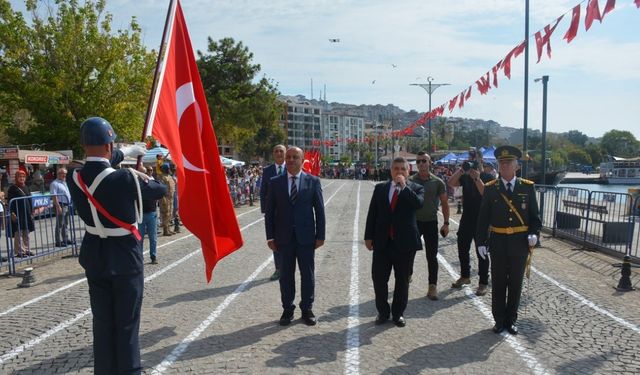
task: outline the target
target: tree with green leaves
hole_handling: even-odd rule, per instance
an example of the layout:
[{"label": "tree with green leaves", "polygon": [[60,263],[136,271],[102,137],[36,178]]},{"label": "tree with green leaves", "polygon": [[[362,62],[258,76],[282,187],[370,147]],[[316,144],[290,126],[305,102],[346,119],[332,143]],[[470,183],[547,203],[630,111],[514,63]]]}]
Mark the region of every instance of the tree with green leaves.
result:
[{"label": "tree with green leaves", "polygon": [[111,29],[112,15],[105,12],[105,0],[92,1],[58,0],[53,3],[28,0],[24,3],[31,20],[26,20],[23,14],[12,9],[8,0],[0,0],[0,124],[13,144],[44,144],[47,149],[72,149],[79,153],[79,125],[85,118],[98,115],[109,120],[122,140],[131,141],[139,140],[142,132],[157,54],[147,51],[141,41],[141,29],[133,17],[128,29],[115,32]]},{"label": "tree with green leaves", "polygon": [[626,131],[617,130],[613,129],[604,134],[600,142],[601,149],[606,152],[606,154],[613,156],[626,157],[632,157],[637,156],[640,151],[640,143],[630,131]]},{"label": "tree with green leaves", "polygon": [[216,41],[209,37],[207,52],[198,51],[198,65],[217,137],[239,146],[241,157],[248,159],[257,155],[268,158],[274,144],[284,143],[285,137],[278,124],[279,119],[285,108],[277,99],[278,91],[276,86],[268,79],[264,77],[254,84],[254,80],[260,69],[260,65],[252,63],[253,53],[240,42],[236,42],[231,38],[224,38]]}]

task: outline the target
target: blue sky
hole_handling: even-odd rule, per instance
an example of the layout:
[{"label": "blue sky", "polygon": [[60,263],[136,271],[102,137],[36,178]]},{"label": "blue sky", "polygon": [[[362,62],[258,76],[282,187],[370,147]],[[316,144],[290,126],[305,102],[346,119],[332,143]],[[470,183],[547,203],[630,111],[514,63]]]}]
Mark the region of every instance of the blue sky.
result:
[{"label": "blue sky", "polygon": [[[326,83],[328,100],[356,104],[395,104],[406,110],[426,111],[428,107],[427,93],[409,83],[425,83],[428,76],[451,85],[439,88],[432,96],[433,107],[445,103],[477,80],[524,38],[524,0],[437,0],[363,1],[329,0],[307,1],[275,0],[183,0],[182,4],[194,47],[204,51],[208,35],[217,40],[227,36],[242,41],[254,54],[254,62],[261,64],[263,74],[275,81],[283,95],[310,94],[310,79],[313,78],[315,99]],[[541,129],[542,85],[532,79],[549,74],[548,130],[555,132],[578,130],[597,138],[610,129],[629,130],[640,140],[640,13],[631,0],[618,0],[615,10],[607,15],[602,23],[596,21],[587,33],[584,29],[585,1],[582,8],[580,27],[576,38],[568,45],[562,38],[569,26],[572,9],[580,0],[531,0],[530,35],[552,22],[560,15],[567,12],[551,39],[552,59],[545,57],[536,65],[535,43],[530,38],[529,129]],[[512,79],[500,75],[498,87],[482,97],[475,88],[465,107],[444,115],[495,120],[504,126],[523,127],[523,55],[512,61]],[[169,0],[107,0],[107,10],[114,15],[114,28],[125,28],[134,15],[143,28],[145,44],[150,48],[158,49]],[[339,38],[341,43],[329,43],[329,38]],[[24,2],[12,0],[14,8]],[[601,11],[606,1],[600,0]]]}]

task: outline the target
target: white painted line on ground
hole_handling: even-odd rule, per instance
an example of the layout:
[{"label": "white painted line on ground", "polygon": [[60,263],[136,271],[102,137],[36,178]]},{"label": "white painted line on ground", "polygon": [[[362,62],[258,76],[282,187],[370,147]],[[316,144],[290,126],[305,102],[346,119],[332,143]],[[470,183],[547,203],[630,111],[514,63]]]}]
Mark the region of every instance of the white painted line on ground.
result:
[{"label": "white painted line on ground", "polygon": [[[264,269],[268,265],[273,261],[273,256],[269,256],[248,278],[244,280],[242,284],[238,286],[234,292],[225,298],[223,302],[195,329],[172,350],[153,370],[150,374],[155,375],[161,374],[168,370],[198,337],[215,321],[237,296],[241,294],[247,287]],[[324,203],[325,207],[342,188],[347,183],[343,183]],[[246,226],[242,230],[260,221],[265,220],[262,218]]]},{"label": "white painted line on ground", "polygon": [[360,362],[359,351],[360,342],[359,323],[359,252],[359,236],[358,232],[359,226],[360,198],[360,181],[358,184],[355,213],[353,229],[351,268],[351,280],[349,292],[349,312],[346,345],[345,375],[358,375]]},{"label": "white painted line on ground", "polygon": [[249,285],[263,270],[263,269],[273,261],[273,257],[270,257],[260,265],[241,285],[236,288],[232,294],[228,295],[220,305],[194,330],[167,356],[163,360],[161,363],[154,368],[151,374],[161,374],[165,371],[185,352],[192,342],[193,342],[214,322],[239,294],[241,294]]},{"label": "white painted line on ground", "polygon": [[[49,297],[86,281],[86,278],[82,278],[61,287],[45,294],[34,298],[19,305],[14,306],[0,313],[0,317],[7,315],[13,312]],[[188,238],[193,237],[193,234],[189,234],[182,237],[173,240],[158,246],[157,245],[157,249],[164,248],[162,247],[168,246],[174,243]],[[245,215],[253,212],[260,209],[257,208],[238,215],[235,217],[239,218]],[[143,254],[144,255],[148,254],[150,250],[146,250]]]},{"label": "white painted line on ground", "polygon": [[[19,346],[0,356],[0,365],[4,364],[5,362],[45,340],[60,331],[67,328],[88,315],[91,314],[91,309],[89,308],[71,318],[61,323],[50,329],[41,335],[31,340],[24,344]],[[145,283],[152,280],[190,258],[200,251],[202,249],[198,249],[165,267],[151,275],[145,278]]]},{"label": "white painted line on ground", "polygon": [[[531,370],[537,375],[548,374],[549,372],[538,362],[534,356],[525,349],[515,337],[502,331],[501,336],[505,338],[506,342],[517,352]],[[469,297],[474,304],[487,320],[494,324],[493,316],[489,307],[473,292],[469,286],[464,286],[462,289],[468,298]],[[445,258],[440,254],[437,255],[439,261],[454,280],[458,279],[459,275]],[[449,221],[459,226],[458,222],[450,218]],[[440,211],[438,214],[442,215]]]},{"label": "white painted line on ground", "polygon": [[[503,331],[501,334],[509,345],[517,352],[527,365],[534,373],[540,375],[549,373],[536,359],[533,355],[528,352],[519,342],[515,337]],[[464,286],[462,290],[471,300],[488,321],[493,322],[494,320],[490,308],[479,298],[473,292],[468,286]],[[459,275],[442,255],[438,254],[437,256],[439,261],[455,281],[458,279]]]},{"label": "white painted line on ground", "polygon": [[[640,327],[624,319],[617,316],[605,309],[600,307],[596,304],[573,290],[566,286],[532,266],[531,269],[537,274],[549,282],[562,290],[571,296],[575,298],[581,303],[599,313],[634,331],[635,332],[640,334]],[[454,220],[449,220],[458,225],[460,224]]]},{"label": "white painted line on ground", "polygon": [[540,271],[534,267],[531,267],[532,271],[559,288],[564,291],[571,296],[575,298],[580,302],[586,306],[628,328],[636,332],[636,333],[640,333],[640,327],[632,323],[613,314],[607,310],[600,307],[590,300],[569,288],[565,286],[549,276]]},{"label": "white painted line on ground", "polygon": [[[73,318],[63,322],[50,329],[41,335],[31,340],[24,344],[19,346],[0,356],[0,365],[30,348],[36,345],[60,331],[72,325],[79,320],[92,313],[90,308],[78,314]],[[202,250],[199,248],[180,259],[170,264],[149,276],[145,278],[145,283],[150,281],[187,260]],[[241,228],[241,231],[265,219],[261,218]],[[190,234],[162,245],[164,246],[194,235]],[[333,198],[344,185],[343,183],[338,189],[327,201],[325,205]],[[64,289],[60,288],[55,291],[49,293],[44,296],[50,296]],[[77,284],[86,280],[86,278],[76,281],[66,288]],[[41,296],[33,300],[29,304],[36,302],[45,297]],[[258,209],[255,209],[236,216],[238,217]],[[18,306],[12,310],[13,311],[17,310]],[[21,305],[23,308],[27,303]]]}]

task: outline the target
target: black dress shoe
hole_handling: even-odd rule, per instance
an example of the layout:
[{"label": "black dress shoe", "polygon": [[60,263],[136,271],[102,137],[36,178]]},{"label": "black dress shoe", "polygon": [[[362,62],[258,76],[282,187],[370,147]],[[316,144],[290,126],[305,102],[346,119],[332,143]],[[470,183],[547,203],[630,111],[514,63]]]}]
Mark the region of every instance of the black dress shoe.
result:
[{"label": "black dress shoe", "polygon": [[385,323],[389,320],[389,315],[383,316],[379,314],[378,314],[375,320],[375,324],[377,325],[381,325]]},{"label": "black dress shoe", "polygon": [[508,325],[507,328],[506,328],[509,333],[513,335],[517,335],[518,333],[518,329],[516,325],[514,324],[510,324],[512,325]]},{"label": "black dress shoe", "polygon": [[494,333],[499,334],[503,332],[504,330],[504,326],[501,324],[497,324],[497,323],[493,326],[492,330]]},{"label": "black dress shoe", "polygon": [[312,311],[313,310],[306,310],[302,312],[302,319],[306,325],[311,326],[317,325],[317,321],[315,316]]},{"label": "black dress shoe", "polygon": [[279,321],[279,324],[282,326],[286,326],[290,324],[293,318],[293,310],[284,310],[282,315]]},{"label": "black dress shoe", "polygon": [[394,323],[397,327],[404,327],[406,326],[406,322],[405,319],[401,316],[397,318],[395,318],[393,319]]}]

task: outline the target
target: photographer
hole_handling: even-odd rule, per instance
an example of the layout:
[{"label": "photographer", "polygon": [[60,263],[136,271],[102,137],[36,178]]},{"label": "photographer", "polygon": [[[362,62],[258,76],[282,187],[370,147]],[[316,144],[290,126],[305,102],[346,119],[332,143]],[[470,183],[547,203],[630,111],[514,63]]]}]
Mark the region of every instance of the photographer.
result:
[{"label": "photographer", "polygon": [[488,278],[489,262],[488,258],[484,259],[478,255],[477,246],[474,239],[482,195],[484,191],[484,183],[494,179],[493,175],[483,172],[482,155],[477,153],[475,148],[471,148],[469,152],[469,160],[464,162],[460,168],[458,168],[448,181],[448,185],[453,188],[461,186],[463,193],[463,211],[457,236],[458,253],[461,270],[461,274],[459,279],[452,283],[452,288],[461,288],[463,285],[470,284],[470,251],[471,241],[474,240],[478,262],[479,271],[479,284],[475,294],[481,296],[486,294],[488,289]]}]

